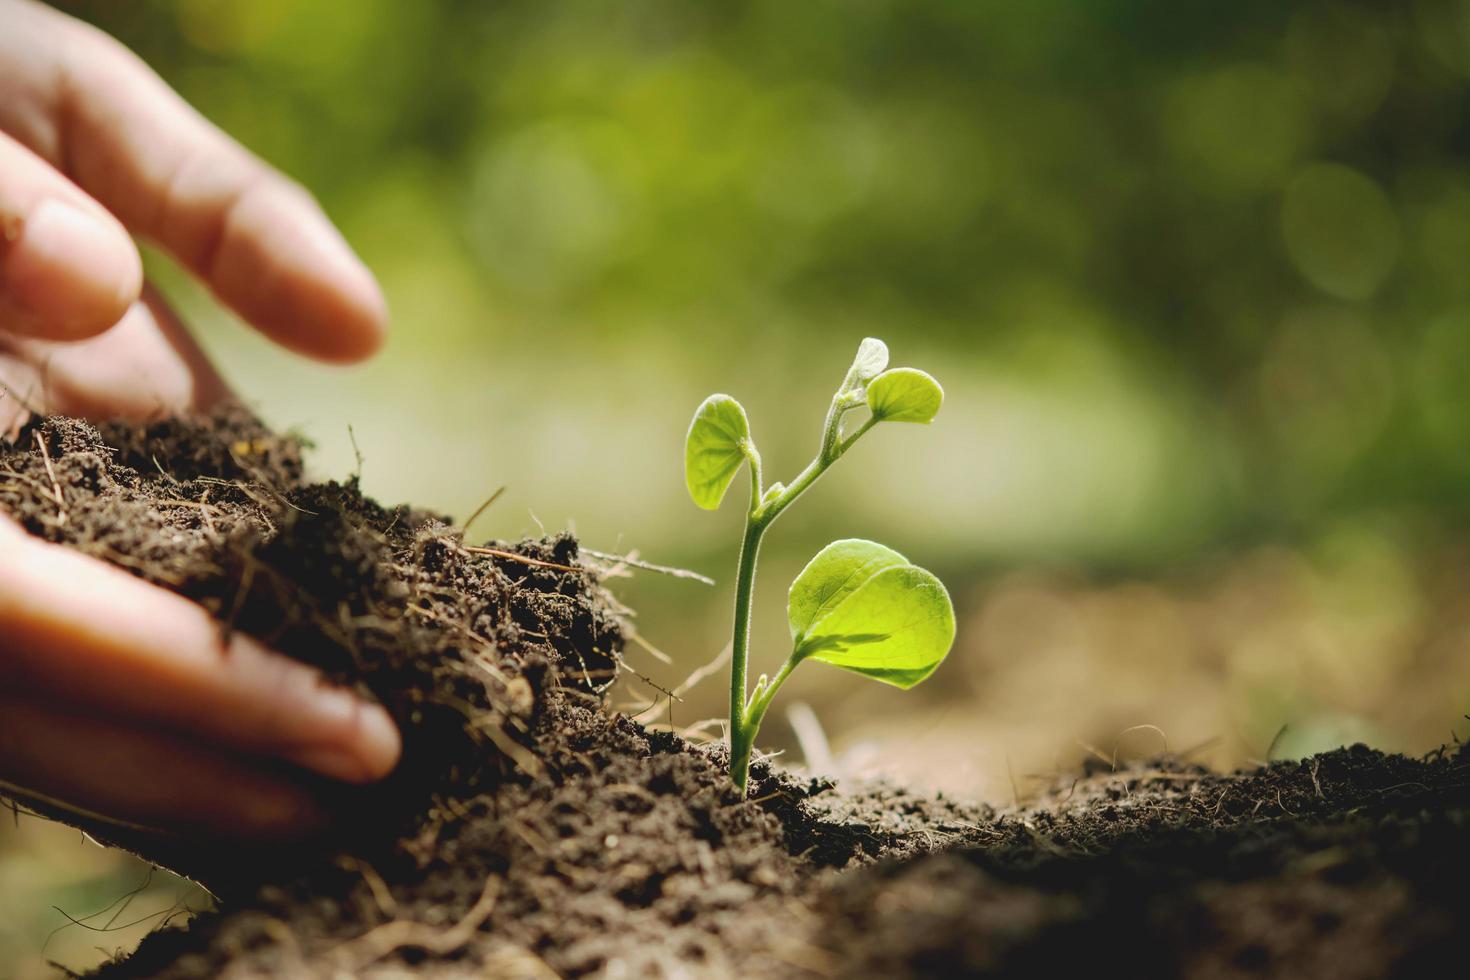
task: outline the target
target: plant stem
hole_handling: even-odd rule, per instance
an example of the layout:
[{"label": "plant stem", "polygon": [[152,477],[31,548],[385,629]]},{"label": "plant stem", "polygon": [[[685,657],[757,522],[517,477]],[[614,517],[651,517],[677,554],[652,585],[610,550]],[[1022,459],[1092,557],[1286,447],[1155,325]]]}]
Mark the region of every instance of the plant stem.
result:
[{"label": "plant stem", "polygon": [[754,589],[754,580],[761,540],[767,525],[752,513],[748,515],[740,554],[736,588],[734,633],[732,643],[730,702],[730,774],[743,797],[746,789],[746,779],[754,735],[747,724],[746,709],[747,670],[751,613]]},{"label": "plant stem", "polygon": [[776,693],[789,677],[797,665],[804,659],[793,652],[776,676],[770,680],[764,690],[753,696],[748,706],[746,715],[749,726],[754,730],[758,730],[761,722]]},{"label": "plant stem", "polygon": [[732,779],[742,796],[746,793],[749,764],[755,736],[776,691],[784,682],[799,661],[793,656],[764,690],[747,704],[748,660],[755,577],[760,545],[765,531],[785,509],[803,493],[876,422],[871,418],[848,438],[842,439],[841,420],[846,410],[840,391],[828,411],[818,454],[789,486],[767,503],[762,504],[763,489],[758,456],[751,456],[752,504],[747,516],[737,572],[730,691],[730,771]]}]

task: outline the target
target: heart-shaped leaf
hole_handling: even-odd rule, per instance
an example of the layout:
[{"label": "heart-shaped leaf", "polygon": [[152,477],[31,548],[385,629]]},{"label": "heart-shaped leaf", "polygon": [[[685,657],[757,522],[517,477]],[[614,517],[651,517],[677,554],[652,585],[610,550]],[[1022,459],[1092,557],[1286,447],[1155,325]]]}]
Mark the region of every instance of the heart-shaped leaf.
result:
[{"label": "heart-shaped leaf", "polygon": [[943,390],[937,381],[927,373],[913,368],[897,368],[884,372],[867,384],[866,398],[870,411],[877,420],[923,423],[931,422],[939,410],[943,400]]},{"label": "heart-shaped leaf", "polygon": [[844,539],[829,544],[812,559],[792,584],[788,594],[788,617],[794,644],[800,647],[812,624],[821,620],[848,596],[877,572],[888,567],[908,564],[907,559],[895,551],[877,543],[861,539]]},{"label": "heart-shaped leaf", "polygon": [[747,416],[742,406],[728,395],[718,394],[709,397],[697,409],[687,435],[685,457],[686,483],[691,497],[699,507],[710,510],[717,509],[736,473],[753,451]]},{"label": "heart-shaped leaf", "polygon": [[909,689],[930,675],[947,655],[955,637],[954,611],[946,589],[934,574],[908,563],[885,567],[871,575],[807,628],[796,655],[834,665],[904,689]]}]

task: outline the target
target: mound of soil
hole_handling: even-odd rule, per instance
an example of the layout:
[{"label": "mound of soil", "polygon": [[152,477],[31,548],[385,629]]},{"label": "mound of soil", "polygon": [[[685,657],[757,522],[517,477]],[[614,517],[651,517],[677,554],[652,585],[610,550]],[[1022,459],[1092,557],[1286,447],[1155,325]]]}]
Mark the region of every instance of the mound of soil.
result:
[{"label": "mound of soil", "polygon": [[1361,977],[1414,972],[1454,958],[1469,920],[1470,753],[1442,751],[1419,761],[1358,747],[1248,772],[1218,775],[1170,758],[1126,769],[1082,771],[1032,806],[1000,811],[880,786],[844,787],[755,764],[749,800],[737,797],[722,769],[722,749],[647,730],[607,708],[603,695],[620,666],[619,608],[600,582],[608,569],[582,555],[571,536],[470,547],[446,518],[364,499],[354,482],[315,484],[303,480],[300,447],[237,410],[139,428],[39,419],[0,451],[0,507],[38,536],[69,545],[200,602],[222,621],[381,700],[405,730],[405,761],[384,785],[342,794],[353,818],[331,842],[258,852],[95,826],[87,829],[205,882],[222,898],[221,910],[150,936],[133,956],[102,969],[104,978],[424,976],[905,976],[1038,975],[1115,966],[1135,975]]}]

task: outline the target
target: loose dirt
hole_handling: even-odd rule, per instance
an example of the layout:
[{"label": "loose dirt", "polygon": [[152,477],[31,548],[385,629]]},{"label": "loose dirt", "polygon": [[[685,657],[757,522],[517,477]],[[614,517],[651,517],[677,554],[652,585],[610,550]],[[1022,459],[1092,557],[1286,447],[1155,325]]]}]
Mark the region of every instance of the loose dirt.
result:
[{"label": "loose dirt", "polygon": [[332,839],[258,850],[89,825],[90,830],[202,881],[221,897],[220,910],[150,936],[135,954],[100,971],[104,978],[681,976],[876,977],[1043,975],[1124,968],[1132,975],[1347,977],[1419,974],[1454,959],[1470,915],[1470,753],[1458,747],[1417,760],[1356,747],[1245,772],[1218,775],[1169,757],[1116,770],[1105,764],[1062,778],[1042,800],[1003,811],[878,785],[840,786],[756,763],[749,800],[738,799],[721,768],[721,748],[646,729],[608,708],[604,695],[621,666],[621,609],[605,587],[608,562],[583,555],[571,536],[469,546],[446,517],[364,499],[355,483],[310,483],[302,477],[301,447],[239,410],[138,428],[45,418],[0,447],[0,507],[35,535],[71,546],[205,605],[227,630],[243,630],[384,703],[405,731],[405,761],[383,786],[339,793],[346,819]]}]

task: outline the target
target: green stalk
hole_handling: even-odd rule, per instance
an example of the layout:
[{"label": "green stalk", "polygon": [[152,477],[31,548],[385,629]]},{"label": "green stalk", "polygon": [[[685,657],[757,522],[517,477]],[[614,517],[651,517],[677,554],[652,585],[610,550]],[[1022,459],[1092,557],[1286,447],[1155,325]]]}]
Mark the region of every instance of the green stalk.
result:
[{"label": "green stalk", "polygon": [[755,734],[747,724],[746,702],[747,672],[750,626],[755,574],[761,540],[767,526],[752,513],[748,515],[740,554],[736,590],[730,697],[730,774],[743,797],[746,790],[746,778]]},{"label": "green stalk", "polygon": [[751,450],[752,503],[747,515],[737,571],[731,674],[730,707],[730,774],[742,797],[746,792],[750,759],[756,734],[774,696],[800,660],[793,654],[770,683],[758,683],[756,690],[747,697],[749,644],[756,568],[763,535],[776,518],[807,489],[877,421],[871,418],[844,440],[841,431],[841,417],[856,405],[845,400],[846,385],[833,399],[826,418],[820,451],[796,479],[767,502],[764,498],[759,456]]}]

